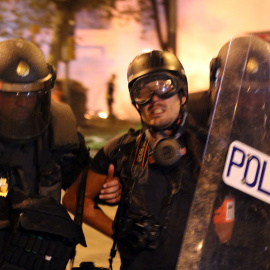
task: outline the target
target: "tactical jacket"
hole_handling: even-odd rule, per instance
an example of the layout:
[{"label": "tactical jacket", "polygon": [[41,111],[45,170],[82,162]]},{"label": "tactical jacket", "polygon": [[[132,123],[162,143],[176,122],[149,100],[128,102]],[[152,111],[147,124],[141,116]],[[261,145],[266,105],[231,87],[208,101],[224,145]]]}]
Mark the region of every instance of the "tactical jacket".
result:
[{"label": "tactical jacket", "polygon": [[117,232],[117,246],[120,253],[122,264],[121,269],[175,269],[176,264],[188,216],[189,209],[191,204],[200,166],[201,148],[194,133],[188,128],[179,139],[187,148],[187,154],[181,157],[178,163],[168,168],[162,167],[155,164],[150,164],[148,157],[148,153],[147,141],[144,137],[144,132],[140,130],[136,132],[132,131],[109,142],[97,153],[92,163],[92,168],[96,173],[106,174],[110,163],[114,164],[117,176],[121,179],[123,188],[122,197],[122,201],[118,209],[119,219],[118,217],[115,226]]},{"label": "tactical jacket", "polygon": [[0,141],[0,173],[1,179],[7,179],[8,189],[8,194],[5,198],[1,192],[0,197],[0,252],[9,230],[14,224],[7,226],[7,221],[14,221],[9,209],[14,206],[30,198],[35,198],[39,196],[51,197],[60,204],[61,192],[61,188],[66,189],[76,178],[79,173],[90,161],[89,153],[85,146],[83,137],[77,133],[75,118],[69,106],[59,103],[52,103],[51,110],[51,119],[49,128],[38,137],[32,140],[23,142],[9,141]]}]

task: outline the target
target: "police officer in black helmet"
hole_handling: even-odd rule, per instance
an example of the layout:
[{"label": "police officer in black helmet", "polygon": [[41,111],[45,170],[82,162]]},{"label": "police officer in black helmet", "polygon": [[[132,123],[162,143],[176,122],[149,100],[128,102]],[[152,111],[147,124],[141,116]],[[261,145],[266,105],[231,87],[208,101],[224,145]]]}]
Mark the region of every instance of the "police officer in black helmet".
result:
[{"label": "police officer in black helmet", "polygon": [[[230,41],[223,45],[218,54],[210,63],[210,87],[209,91],[211,95],[214,115],[211,124],[209,141],[206,151],[206,156],[215,156],[214,152],[222,145],[227,155],[229,145],[233,142],[240,142],[267,155],[270,155],[269,134],[269,125],[270,47],[268,43],[251,35],[235,36]],[[198,269],[204,270],[209,269],[218,270],[239,269],[269,269],[270,245],[269,231],[270,211],[269,204],[252,193],[246,193],[246,189],[240,189],[228,184],[222,175],[225,165],[225,158],[219,163],[215,163],[216,168],[221,166],[221,171],[217,170],[217,188],[213,211],[206,238],[204,240],[201,259]],[[246,166],[246,178],[241,178],[241,174],[233,179],[233,183],[241,183],[241,188],[250,185],[253,178],[252,170]],[[210,174],[215,175],[206,161],[202,177],[208,177],[212,183],[213,178]],[[245,150],[250,160],[257,157],[251,155],[250,150]],[[211,200],[205,197],[204,201],[208,202],[207,208],[211,209]],[[218,151],[219,155],[223,157],[222,151]],[[210,158],[209,163],[214,163]],[[265,192],[264,187],[261,192]]]},{"label": "police officer in black helmet", "polygon": [[[37,246],[31,245],[25,247],[27,240],[46,238],[43,231],[57,235],[56,231],[45,224],[44,220],[50,220],[53,224],[55,220],[48,209],[55,209],[54,211],[70,220],[69,228],[71,233],[66,235],[74,242],[73,249],[78,242],[83,243],[83,236],[81,231],[73,222],[60,204],[61,188],[66,188],[76,177],[83,168],[87,166],[90,161],[88,151],[85,147],[83,139],[77,134],[75,120],[68,106],[55,104],[51,104],[50,91],[54,84],[56,75],[53,67],[46,62],[42,53],[37,46],[23,39],[13,39],[0,42],[0,175],[0,206],[1,210],[0,219],[0,255],[0,269],[41,269],[41,264],[46,264],[49,270],[55,268],[64,269],[67,262],[73,255],[65,249],[65,244],[58,245],[69,255],[61,261],[51,257],[46,261],[40,254],[41,247],[45,248],[45,254],[49,252],[44,246],[44,242],[36,242]],[[40,232],[35,232],[34,228],[28,226],[28,230],[19,224],[18,217],[30,220],[37,215],[33,209],[38,209],[42,212],[47,207],[47,218],[41,215],[36,221],[35,226],[40,228]],[[25,211],[32,211],[31,215],[26,217]],[[61,129],[66,131],[69,136],[61,134]],[[69,123],[59,127],[59,123],[65,123]],[[71,177],[67,177],[73,169]],[[50,243],[56,243],[54,238]],[[13,240],[17,234],[17,241]],[[26,239],[25,244],[21,239]],[[29,231],[33,236],[31,239]],[[80,162],[75,161],[80,158]]]},{"label": "police officer in black helmet", "polygon": [[[48,127],[50,118],[50,90],[53,86],[54,80],[54,73],[52,67],[46,63],[42,54],[37,47],[33,46],[21,40],[9,40],[1,43],[1,53],[0,57],[1,61],[0,71],[1,83],[1,132],[1,136],[8,139],[23,140],[30,139],[39,135]],[[32,46],[30,51],[29,46]]]},{"label": "police officer in black helmet", "polygon": [[82,136],[77,132],[75,118],[68,106],[62,103],[51,103],[51,92],[56,76],[53,66],[47,63],[40,49],[32,43],[22,39],[13,39],[0,42],[0,269],[65,269],[67,263],[70,258],[74,257],[76,244],[86,245],[81,228],[72,221],[65,208],[60,204],[61,190],[69,187],[83,169],[88,166],[90,161],[89,152],[86,148]]},{"label": "police officer in black helmet", "polygon": [[[98,152],[94,159],[88,176],[84,212],[86,222],[97,229],[113,237],[121,258],[121,269],[175,269],[177,258],[179,252],[184,231],[200,165],[201,151],[197,137],[189,123],[185,108],[188,98],[188,92],[187,81],[183,66],[175,55],[169,52],[156,50],[136,56],[129,66],[127,74],[128,80],[128,85],[132,102],[140,114],[143,128],[137,131],[131,130],[126,134],[111,140]],[[113,170],[115,175],[119,177],[123,187],[121,201],[119,205],[116,219],[113,226],[115,230],[113,236],[112,227],[112,222],[95,204],[94,200],[106,177],[108,170]],[[72,188],[64,196],[72,196]],[[73,206],[67,206],[70,210]]]}]

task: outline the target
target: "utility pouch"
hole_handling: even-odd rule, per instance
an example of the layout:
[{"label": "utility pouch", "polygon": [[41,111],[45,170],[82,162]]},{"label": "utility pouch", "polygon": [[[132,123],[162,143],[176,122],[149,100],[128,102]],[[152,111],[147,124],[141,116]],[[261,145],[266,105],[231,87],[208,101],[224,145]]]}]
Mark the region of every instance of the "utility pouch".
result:
[{"label": "utility pouch", "polygon": [[75,254],[75,248],[78,243],[86,245],[83,233],[81,228],[75,224],[64,207],[53,199],[49,198],[44,198],[42,199],[33,199],[31,203],[26,207],[22,209],[18,219],[17,225],[13,232],[9,243],[4,254],[3,263],[0,269],[18,269],[41,270],[52,270],[50,269],[64,270],[69,260],[74,258]]}]

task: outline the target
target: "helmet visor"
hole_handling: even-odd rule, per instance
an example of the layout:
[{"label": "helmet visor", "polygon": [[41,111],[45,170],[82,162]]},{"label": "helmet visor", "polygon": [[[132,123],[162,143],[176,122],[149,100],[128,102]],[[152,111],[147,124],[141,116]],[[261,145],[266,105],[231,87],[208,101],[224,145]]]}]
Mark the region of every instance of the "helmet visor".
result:
[{"label": "helmet visor", "polygon": [[156,73],[147,75],[142,77],[135,81],[131,88],[131,100],[139,105],[145,105],[149,103],[154,95],[156,95],[163,99],[169,98],[180,91],[180,89],[184,86],[184,82],[183,82],[177,77],[169,73]]},{"label": "helmet visor", "polygon": [[39,135],[48,127],[50,115],[50,89],[43,89],[43,90],[27,92],[21,92],[9,91],[11,92],[0,91],[0,135],[8,139],[23,140],[30,139]]}]

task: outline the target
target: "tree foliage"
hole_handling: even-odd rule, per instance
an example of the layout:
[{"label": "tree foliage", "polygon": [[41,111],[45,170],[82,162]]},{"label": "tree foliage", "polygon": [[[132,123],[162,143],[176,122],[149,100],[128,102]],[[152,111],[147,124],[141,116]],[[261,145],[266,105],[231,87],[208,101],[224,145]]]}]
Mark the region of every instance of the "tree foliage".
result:
[{"label": "tree foliage", "polygon": [[31,25],[41,25],[44,27],[51,27],[51,19],[56,13],[53,4],[52,6],[53,1],[47,0],[41,0],[37,1],[27,0],[23,1],[19,0],[12,0],[8,1],[4,0],[0,0],[0,35],[3,37],[22,37],[24,29],[30,29]]},{"label": "tree foliage", "polygon": [[[68,45],[69,38],[72,34],[75,22],[76,13],[82,10],[97,11],[100,18],[110,19],[113,17],[118,17],[124,19],[133,19],[141,23],[144,27],[144,32],[151,26],[155,27],[161,48],[165,50],[175,50],[175,32],[173,40],[169,30],[173,28],[170,19],[172,10],[169,6],[177,0],[137,0],[138,5],[133,5],[133,1],[125,0],[37,0],[0,0],[0,35],[3,37],[24,37],[26,31],[28,35],[34,34],[38,27],[52,30],[50,44],[51,48],[49,57],[49,61],[56,66],[62,55],[62,48]],[[166,25],[165,30],[161,26]]]}]

